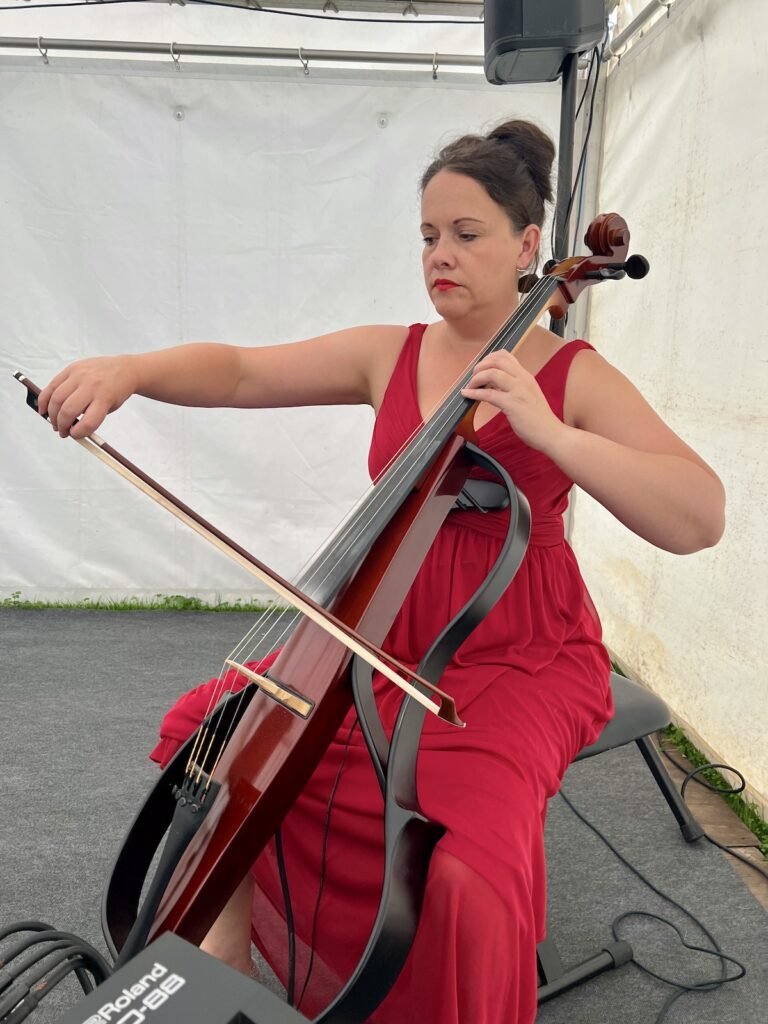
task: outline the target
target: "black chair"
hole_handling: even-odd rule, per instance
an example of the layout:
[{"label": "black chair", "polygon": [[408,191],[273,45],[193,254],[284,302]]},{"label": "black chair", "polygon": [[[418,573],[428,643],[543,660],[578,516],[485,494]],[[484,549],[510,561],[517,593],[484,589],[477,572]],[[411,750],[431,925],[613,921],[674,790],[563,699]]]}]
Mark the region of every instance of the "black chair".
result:
[{"label": "black chair", "polygon": [[[675,787],[649,737],[653,733],[670,724],[670,714],[663,701],[644,687],[617,673],[611,673],[611,683],[616,713],[596,742],[580,752],[574,763],[632,742],[636,743],[674,816],[686,841],[693,842],[702,836],[703,832]],[[554,940],[548,936],[537,948],[539,981],[538,1000],[541,1004],[584,981],[628,962],[632,957],[632,947],[625,941],[608,942],[597,954],[570,968],[564,966]]]}]

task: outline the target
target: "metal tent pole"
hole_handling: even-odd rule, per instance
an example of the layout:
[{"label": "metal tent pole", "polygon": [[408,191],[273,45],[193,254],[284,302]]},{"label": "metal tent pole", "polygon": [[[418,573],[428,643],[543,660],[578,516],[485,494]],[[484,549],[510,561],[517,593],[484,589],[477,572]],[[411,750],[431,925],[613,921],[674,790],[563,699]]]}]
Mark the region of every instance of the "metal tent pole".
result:
[{"label": "metal tent pole", "polygon": [[605,63],[621,55],[625,46],[644,26],[648,19],[665,8],[668,18],[670,14],[670,9],[675,0],[652,0],[623,31],[608,42],[603,57],[603,62]]},{"label": "metal tent pole", "polygon": [[[578,54],[568,54],[563,64],[558,161],[557,193],[555,215],[555,241],[553,258],[564,259],[570,252],[570,243],[568,223],[569,207],[573,176],[573,161],[578,61]],[[552,319],[550,329],[560,337],[564,337],[566,318],[558,320]]]},{"label": "metal tent pole", "polygon": [[18,37],[0,37],[0,48],[37,50],[43,54],[50,50],[104,52],[171,56],[174,60],[184,56],[299,61],[306,67],[306,62],[341,62],[406,65],[424,65],[432,67],[435,78],[439,69],[448,66],[483,67],[483,55],[342,50],[235,46],[135,41]]}]

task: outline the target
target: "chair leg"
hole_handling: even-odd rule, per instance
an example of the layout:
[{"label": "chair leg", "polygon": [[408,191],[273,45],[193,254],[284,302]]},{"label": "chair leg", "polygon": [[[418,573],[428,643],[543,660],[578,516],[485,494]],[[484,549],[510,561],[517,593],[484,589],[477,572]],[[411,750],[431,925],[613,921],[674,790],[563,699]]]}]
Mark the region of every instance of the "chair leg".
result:
[{"label": "chair leg", "polygon": [[547,937],[537,945],[537,962],[539,985],[545,985],[553,981],[562,975],[564,971],[564,966],[555,942],[549,937]]},{"label": "chair leg", "polygon": [[687,842],[691,843],[701,838],[704,833],[701,827],[680,795],[676,788],[654,746],[649,737],[645,736],[636,740],[637,745],[679,825],[683,836]]},{"label": "chair leg", "polygon": [[623,939],[606,944],[599,953],[570,968],[564,967],[555,943],[551,938],[547,938],[537,945],[537,956],[539,976],[538,1003],[540,1005],[587,980],[627,963],[632,959],[633,954],[631,946]]}]

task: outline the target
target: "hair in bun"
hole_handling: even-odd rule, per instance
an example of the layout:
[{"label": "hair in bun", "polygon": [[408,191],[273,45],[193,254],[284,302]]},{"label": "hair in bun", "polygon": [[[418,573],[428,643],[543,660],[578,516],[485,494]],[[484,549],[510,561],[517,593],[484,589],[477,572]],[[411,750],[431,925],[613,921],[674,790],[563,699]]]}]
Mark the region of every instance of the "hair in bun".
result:
[{"label": "hair in bun", "polygon": [[[513,120],[500,125],[489,133],[488,139],[509,146],[526,166],[531,176],[535,188],[543,203],[552,201],[551,169],[555,156],[555,146],[549,136],[534,124],[523,120]],[[532,220],[531,223],[541,223]]]},{"label": "hair in bun", "polygon": [[552,202],[551,170],[555,155],[555,147],[551,138],[535,124],[525,120],[515,119],[500,124],[485,136],[465,135],[444,147],[422,176],[421,193],[438,172],[445,169],[471,177],[482,185],[492,199],[506,211],[516,231],[521,231],[530,224],[543,225],[546,202]]}]

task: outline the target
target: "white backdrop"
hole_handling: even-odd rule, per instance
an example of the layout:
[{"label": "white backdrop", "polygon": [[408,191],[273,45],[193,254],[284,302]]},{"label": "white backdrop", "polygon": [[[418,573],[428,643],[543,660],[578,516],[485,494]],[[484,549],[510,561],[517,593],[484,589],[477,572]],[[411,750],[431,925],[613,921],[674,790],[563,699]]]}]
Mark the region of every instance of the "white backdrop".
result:
[{"label": "white backdrop", "polygon": [[632,233],[632,250],[647,255],[652,268],[646,280],[593,289],[589,339],[632,380],[671,426],[709,462],[723,478],[727,495],[726,532],[718,547],[681,558],[655,549],[626,530],[598,504],[580,493],[575,503],[572,537],[603,620],[607,641],[638,678],[662,695],[698,746],[746,772],[752,798],[768,806],[768,769],[765,646],[768,587],[766,416],[768,330],[762,310],[768,231],[768,79],[765,57],[768,11],[765,0],[680,0],[608,77],[600,206],[624,214]]},{"label": "white backdrop", "polygon": [[[139,351],[190,341],[213,340],[245,345],[285,342],[354,324],[421,321],[434,315],[421,280],[417,179],[440,143],[464,131],[482,129],[511,114],[532,117],[557,137],[560,85],[494,89],[477,76],[314,70],[308,78],[300,70],[188,65],[179,73],[168,63],[57,59],[46,67],[39,58],[11,57],[0,62],[0,176],[4,244],[0,252],[0,412],[4,426],[0,520],[3,541],[0,594],[48,600],[183,593],[208,599],[246,597],[262,592],[254,580],[71,442],[60,440],[23,405],[24,391],[10,376],[18,368],[42,385],[67,362],[89,355]],[[207,518],[284,575],[293,575],[368,484],[365,463],[372,413],[366,408],[271,410],[185,410],[134,398],[105,422],[100,435]]]},{"label": "white backdrop", "polygon": [[[354,323],[415,321],[432,315],[420,279],[416,181],[435,148],[451,134],[479,128],[509,114],[532,116],[558,135],[559,85],[495,90],[474,76],[346,72],[256,71],[249,67],[156,64],[8,57],[0,54],[0,403],[5,443],[0,462],[0,593],[51,599],[180,592],[209,598],[253,595],[253,581],[68,441],[58,441],[22,405],[23,391],[9,376],[19,366],[41,383],[70,359],[93,353],[142,350],[194,339],[253,344],[290,340]],[[661,693],[700,746],[747,770],[752,795],[765,805],[768,788],[763,643],[766,604],[765,329],[761,308],[768,216],[768,131],[766,127],[768,6],[763,0],[677,0],[669,14],[634,45],[608,80],[599,209],[621,211],[652,268],[647,280],[594,289],[589,339],[637,384],[667,420],[722,473],[728,493],[728,527],[719,547],[687,558],[667,555],[638,540],[582,493],[575,502],[574,546],[604,622],[607,641],[638,677]],[[135,399],[107,421],[101,433],[197,509],[282,572],[292,574],[366,485],[365,450],[372,415],[365,409],[250,411],[181,410]],[[241,11],[154,5],[0,12],[0,32],[11,35],[172,40],[188,42],[480,53],[482,27],[369,26],[269,17]]]}]

